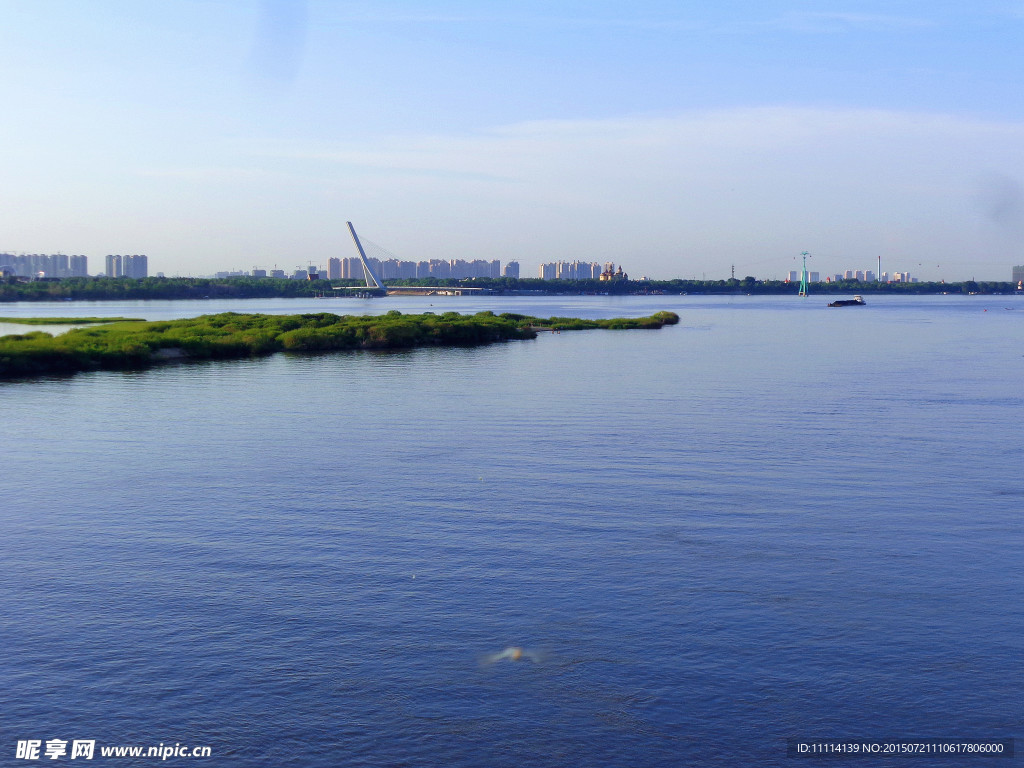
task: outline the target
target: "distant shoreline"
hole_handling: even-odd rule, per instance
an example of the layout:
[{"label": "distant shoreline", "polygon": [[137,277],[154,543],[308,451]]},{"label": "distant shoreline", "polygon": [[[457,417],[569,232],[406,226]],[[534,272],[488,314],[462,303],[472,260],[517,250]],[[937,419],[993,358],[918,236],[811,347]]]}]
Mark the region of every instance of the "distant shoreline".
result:
[{"label": "distant shoreline", "polygon": [[[0,284],[0,303],[47,301],[78,301],[276,298],[354,298],[362,284],[352,280],[299,280],[237,277],[220,279],[202,278],[68,278],[22,282],[16,278],[6,278]],[[642,281],[554,280],[499,278],[476,278],[464,280],[395,280],[386,283],[393,287],[439,286],[443,290],[478,289],[475,293],[505,295],[797,295],[798,285],[783,281],[764,281],[749,277],[743,279]],[[865,282],[853,280],[811,284],[810,292],[817,295],[852,294],[893,294],[897,295],[932,294],[1016,294],[1016,284],[1009,281],[986,281],[899,283]]]}]

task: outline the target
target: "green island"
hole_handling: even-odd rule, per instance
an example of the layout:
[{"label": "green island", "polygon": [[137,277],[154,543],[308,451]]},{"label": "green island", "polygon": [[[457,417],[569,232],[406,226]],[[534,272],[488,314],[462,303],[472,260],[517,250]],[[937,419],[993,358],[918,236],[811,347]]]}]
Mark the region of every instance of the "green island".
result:
[{"label": "green island", "polygon": [[138,318],[114,317],[44,317],[12,318],[2,317],[0,322],[13,324],[32,325],[51,325],[66,324],[71,325],[102,324],[116,322],[133,322],[142,321]]},{"label": "green island", "polygon": [[394,310],[383,315],[369,316],[337,315],[328,313],[279,315],[224,313],[170,321],[124,321],[77,329],[56,336],[40,331],[0,337],[0,378],[19,378],[94,370],[143,369],[154,365],[195,360],[218,360],[265,356],[280,352],[309,353],[367,349],[399,349],[428,346],[476,346],[511,340],[536,338],[538,331],[564,331],[594,329],[655,329],[678,323],[680,317],[672,312],[659,312],[648,317],[593,320],[557,317],[544,319],[511,313],[496,315],[488,310],[471,316],[457,313],[406,315]]}]

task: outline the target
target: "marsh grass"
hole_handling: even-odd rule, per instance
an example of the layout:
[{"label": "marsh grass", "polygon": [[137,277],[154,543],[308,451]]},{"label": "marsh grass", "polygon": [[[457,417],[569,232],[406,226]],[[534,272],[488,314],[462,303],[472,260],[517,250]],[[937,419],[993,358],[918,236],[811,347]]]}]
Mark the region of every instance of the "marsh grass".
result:
[{"label": "marsh grass", "polygon": [[476,346],[511,340],[536,338],[537,329],[563,330],[653,328],[678,323],[678,316],[668,311],[643,318],[588,320],[573,318],[537,318],[509,313],[498,315],[488,311],[469,316],[456,313],[408,315],[393,311],[381,316],[341,316],[328,313],[293,315],[275,315],[224,313],[173,321],[121,321],[75,329],[56,336],[40,331],[0,337],[0,377],[26,377],[101,369],[140,369],[171,361],[226,359],[264,356],[279,352],[314,353],[362,349],[391,349],[427,346]]}]

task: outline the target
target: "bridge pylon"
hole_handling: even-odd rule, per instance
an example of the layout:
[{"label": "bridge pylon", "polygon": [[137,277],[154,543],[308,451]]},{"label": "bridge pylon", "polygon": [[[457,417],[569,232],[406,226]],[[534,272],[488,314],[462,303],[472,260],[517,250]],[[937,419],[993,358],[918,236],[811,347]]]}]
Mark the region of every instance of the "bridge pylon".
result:
[{"label": "bridge pylon", "polygon": [[808,295],[808,273],[806,261],[810,254],[805,251],[801,252],[802,260],[802,266],[800,286],[799,287],[798,296],[805,297]]},{"label": "bridge pylon", "polygon": [[379,291],[387,291],[383,281],[376,273],[370,265],[362,245],[356,232],[351,222],[346,222],[357,249],[364,270],[364,274],[367,288]]}]

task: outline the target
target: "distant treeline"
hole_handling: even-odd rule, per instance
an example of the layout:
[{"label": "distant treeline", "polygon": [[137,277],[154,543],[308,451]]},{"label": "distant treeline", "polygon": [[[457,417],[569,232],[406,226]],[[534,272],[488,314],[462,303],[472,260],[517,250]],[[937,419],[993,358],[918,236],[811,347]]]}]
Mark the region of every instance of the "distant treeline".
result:
[{"label": "distant treeline", "polygon": [[343,316],[327,313],[292,315],[273,315],[226,313],[172,321],[125,321],[72,330],[56,337],[41,331],[0,337],[0,378],[26,377],[102,369],[140,369],[172,361],[222,359],[266,356],[280,351],[307,353],[363,349],[390,349],[429,346],[475,346],[510,340],[535,338],[538,330],[631,329],[656,329],[679,321],[677,314],[663,311],[649,317],[594,320],[555,317],[544,319],[509,313],[498,315],[488,311],[470,315],[455,313],[408,315],[393,311],[377,316]]},{"label": "distant treeline", "polygon": [[142,279],[122,278],[68,278],[23,282],[7,278],[0,285],[0,302],[72,300],[93,301],[102,300],[189,299],[214,299],[237,298],[312,297],[320,295],[348,294],[348,291],[333,291],[333,286],[356,285],[356,281],[317,281],[262,278],[168,278],[151,277]]},{"label": "distant treeline", "polygon": [[[673,294],[736,294],[797,295],[799,287],[797,283],[772,280],[761,280],[748,276],[742,279],[708,280],[623,280],[619,281],[579,280],[545,280],[533,278],[476,278],[460,281],[441,281],[424,279],[388,280],[388,285],[405,286],[450,284],[485,288],[500,292],[533,291],[555,294],[600,294],[631,295],[656,293]],[[1017,284],[1009,282],[985,282],[967,281],[959,283],[931,282],[907,283],[866,282],[853,280],[810,283],[810,293],[815,294],[854,293],[938,294],[945,293],[984,294],[1013,293]]]},{"label": "distant treeline", "polygon": [[[120,278],[70,278],[24,282],[9,277],[0,282],[0,302],[73,300],[206,299],[295,297],[351,297],[352,291],[333,289],[362,284],[353,280],[302,280],[236,277],[220,279],[202,278],[151,278],[140,279]],[[475,278],[464,280],[428,279],[387,281],[389,285],[408,286],[475,287],[506,293],[525,291],[553,294],[609,294],[623,295],[653,293],[676,294],[797,294],[797,284],[781,281],[762,281],[749,276],[742,279],[645,281],[547,280],[524,278]],[[940,293],[988,294],[1013,292],[1016,287],[1012,282],[901,283],[860,282],[853,279],[811,284],[811,294],[861,293],[933,294]]]}]

